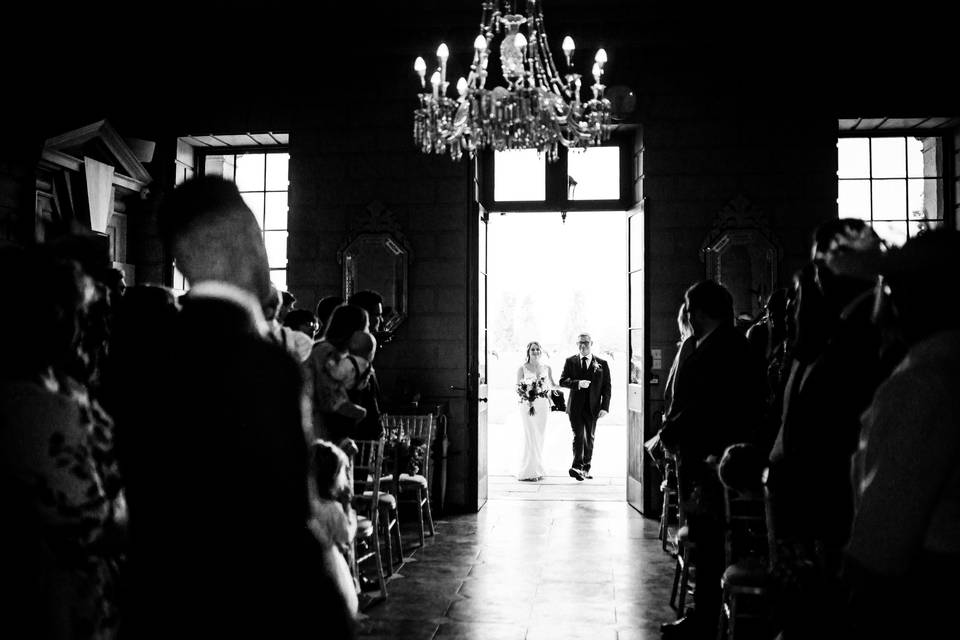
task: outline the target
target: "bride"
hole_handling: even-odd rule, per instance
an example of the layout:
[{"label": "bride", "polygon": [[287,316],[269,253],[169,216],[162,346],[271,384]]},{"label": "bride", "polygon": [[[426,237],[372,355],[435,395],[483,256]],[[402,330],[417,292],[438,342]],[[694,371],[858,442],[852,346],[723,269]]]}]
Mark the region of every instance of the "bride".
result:
[{"label": "bride", "polygon": [[518,476],[518,480],[535,481],[542,479],[545,474],[543,462],[543,451],[546,423],[550,408],[550,403],[546,396],[549,391],[559,388],[552,376],[551,367],[540,362],[542,347],[537,341],[528,343],[526,350],[526,362],[518,369],[517,378],[518,392],[525,383],[528,388],[539,381],[542,393],[532,401],[521,399],[520,412],[524,437],[523,455]]}]

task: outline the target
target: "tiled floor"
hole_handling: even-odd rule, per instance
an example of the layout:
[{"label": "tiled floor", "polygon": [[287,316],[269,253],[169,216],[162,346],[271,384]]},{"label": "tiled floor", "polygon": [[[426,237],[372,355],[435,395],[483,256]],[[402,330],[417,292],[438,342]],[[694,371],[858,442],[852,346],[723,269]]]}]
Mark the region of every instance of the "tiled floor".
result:
[{"label": "tiled floor", "polygon": [[668,605],[673,567],[672,559],[662,551],[657,536],[657,522],[640,516],[624,502],[491,500],[479,514],[445,518],[438,522],[436,539],[428,539],[425,548],[410,552],[410,558],[388,584],[389,599],[367,609],[361,617],[361,639],[425,640],[447,638],[494,640],[595,640],[659,639],[659,624],[676,617]]},{"label": "tiled floor", "polygon": [[490,499],[515,500],[553,500],[594,502],[599,501],[622,502],[626,499],[626,481],[624,477],[597,476],[593,479],[580,482],[572,478],[567,474],[561,475],[549,475],[537,482],[517,480],[514,476],[489,476],[488,481],[488,495]]}]

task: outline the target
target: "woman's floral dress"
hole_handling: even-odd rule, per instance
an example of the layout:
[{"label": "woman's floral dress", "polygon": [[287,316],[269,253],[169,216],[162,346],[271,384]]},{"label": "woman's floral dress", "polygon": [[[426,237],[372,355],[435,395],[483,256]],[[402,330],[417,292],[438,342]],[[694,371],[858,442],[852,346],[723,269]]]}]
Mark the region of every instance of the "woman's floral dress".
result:
[{"label": "woman's floral dress", "polygon": [[34,559],[32,568],[37,577],[30,582],[36,593],[30,595],[48,618],[37,622],[50,637],[112,639],[118,627],[118,574],[127,512],[113,450],[111,418],[89,396],[85,388],[74,380],[49,374],[39,380],[8,382],[0,386],[0,469],[4,495],[14,497],[15,522],[30,534],[23,538],[35,543],[33,549],[21,550]]}]

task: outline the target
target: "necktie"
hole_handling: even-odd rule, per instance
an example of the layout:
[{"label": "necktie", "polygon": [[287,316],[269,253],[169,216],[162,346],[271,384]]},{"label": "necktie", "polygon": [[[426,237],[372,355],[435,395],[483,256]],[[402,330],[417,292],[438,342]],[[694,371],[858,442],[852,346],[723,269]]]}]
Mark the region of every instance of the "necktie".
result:
[{"label": "necktie", "polygon": [[586,357],[581,357],[581,366],[584,373],[587,369],[587,361]]}]

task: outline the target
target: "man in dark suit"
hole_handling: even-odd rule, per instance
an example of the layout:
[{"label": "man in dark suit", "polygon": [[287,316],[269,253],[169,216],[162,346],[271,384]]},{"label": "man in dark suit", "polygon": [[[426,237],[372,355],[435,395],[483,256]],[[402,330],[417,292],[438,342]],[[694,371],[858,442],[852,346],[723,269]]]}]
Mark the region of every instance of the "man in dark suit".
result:
[{"label": "man in dark suit", "polygon": [[573,433],[573,462],[569,471],[569,475],[579,481],[593,477],[590,473],[597,419],[607,415],[609,410],[611,391],[610,371],[607,362],[591,354],[592,340],[589,334],[579,334],[577,343],[579,354],[572,356],[565,361],[559,385],[571,389],[567,411]]},{"label": "man in dark suit", "polygon": [[178,266],[192,285],[171,327],[146,345],[141,368],[130,373],[118,424],[125,437],[126,469],[134,473],[130,501],[131,575],[125,632],[132,637],[176,637],[182,635],[229,637],[353,637],[351,604],[324,566],[326,549],[311,529],[311,491],[308,479],[308,445],[302,406],[302,377],[297,363],[279,346],[270,342],[260,304],[271,291],[266,256],[257,222],[232,183],[213,177],[186,181],[166,199],[160,213],[160,225]]},{"label": "man in dark suit", "polygon": [[660,434],[662,446],[678,455],[681,503],[686,505],[691,540],[697,541],[695,563],[697,576],[694,598],[695,614],[661,627],[664,638],[711,638],[716,636],[717,615],[720,609],[720,581],[724,568],[724,513],[723,490],[715,465],[728,445],[755,440],[760,424],[766,393],[762,362],[741,331],[735,329],[732,296],[726,288],[710,279],[693,284],[685,293],[685,307],[692,331],[693,350],[679,366],[675,374],[673,394]]}]

